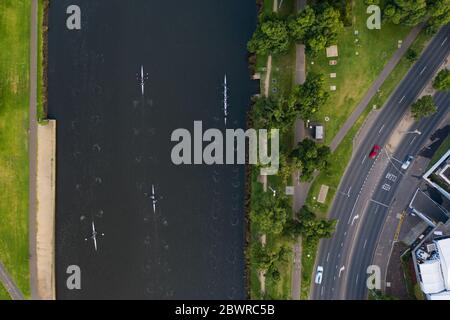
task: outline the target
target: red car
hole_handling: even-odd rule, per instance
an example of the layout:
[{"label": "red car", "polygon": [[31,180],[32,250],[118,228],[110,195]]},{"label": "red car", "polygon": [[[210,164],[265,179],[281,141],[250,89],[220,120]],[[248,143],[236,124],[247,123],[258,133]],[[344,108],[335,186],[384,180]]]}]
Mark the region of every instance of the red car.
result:
[{"label": "red car", "polygon": [[369,155],[370,158],[372,159],[376,158],[376,157],[380,151],[381,149],[382,148],[378,145],[374,145],[374,146],[370,154]]}]

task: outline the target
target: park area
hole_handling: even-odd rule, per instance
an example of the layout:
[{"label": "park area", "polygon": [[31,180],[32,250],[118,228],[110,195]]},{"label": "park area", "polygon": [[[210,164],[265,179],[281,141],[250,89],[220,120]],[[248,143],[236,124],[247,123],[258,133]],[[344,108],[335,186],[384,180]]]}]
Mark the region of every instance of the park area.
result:
[{"label": "park area", "polygon": [[[0,4],[0,75],[0,137],[0,230],[0,259],[26,298],[30,296],[28,247],[28,141],[29,75],[29,67],[30,1],[22,0],[2,0]],[[0,290],[0,298],[7,298],[3,286]]]}]

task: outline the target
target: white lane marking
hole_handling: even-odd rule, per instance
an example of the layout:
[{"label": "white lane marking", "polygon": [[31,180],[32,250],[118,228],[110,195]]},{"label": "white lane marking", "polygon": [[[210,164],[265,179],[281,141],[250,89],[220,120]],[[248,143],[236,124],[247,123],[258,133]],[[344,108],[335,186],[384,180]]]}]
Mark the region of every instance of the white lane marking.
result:
[{"label": "white lane marking", "polygon": [[414,142],[417,136],[414,136],[409,144],[410,145]]},{"label": "white lane marking", "polygon": [[359,275],[358,273],[356,279],[356,285],[358,283]]},{"label": "white lane marking", "polygon": [[403,99],[404,101],[405,96],[403,96],[399,102],[400,103],[402,103]]},{"label": "white lane marking", "polygon": [[364,156],[363,160],[362,160],[361,164],[364,164],[365,160],[366,160],[367,156]]},{"label": "white lane marking", "polygon": [[441,48],[446,42],[448,37],[447,36],[441,44]]},{"label": "white lane marking", "polygon": [[357,215],[353,217],[351,224],[352,227],[354,223],[358,218],[359,220],[359,215]]},{"label": "white lane marking", "polygon": [[326,262],[328,262],[329,261],[330,253],[328,253],[327,256]]},{"label": "white lane marking", "polygon": [[427,68],[427,66],[425,66],[420,73],[421,76],[423,73]]},{"label": "white lane marking", "polygon": [[389,206],[380,202],[377,201],[373,199],[370,200],[370,201],[382,206],[387,207],[385,208],[389,208]]},{"label": "white lane marking", "polygon": [[339,279],[341,277],[341,273],[345,270],[345,266],[342,266],[339,271]]},{"label": "white lane marking", "polygon": [[361,193],[359,193],[355,202],[349,218],[348,223],[349,225],[352,218],[356,205],[359,199]]},{"label": "white lane marking", "polygon": [[321,290],[321,294],[319,295],[323,296],[324,291],[324,287],[322,287]]},{"label": "white lane marking", "polygon": [[380,132],[384,129],[385,125],[386,124],[383,124],[378,133],[382,133]]},{"label": "white lane marking", "polygon": [[367,239],[366,239],[363,246],[363,248],[364,250],[367,244]]}]

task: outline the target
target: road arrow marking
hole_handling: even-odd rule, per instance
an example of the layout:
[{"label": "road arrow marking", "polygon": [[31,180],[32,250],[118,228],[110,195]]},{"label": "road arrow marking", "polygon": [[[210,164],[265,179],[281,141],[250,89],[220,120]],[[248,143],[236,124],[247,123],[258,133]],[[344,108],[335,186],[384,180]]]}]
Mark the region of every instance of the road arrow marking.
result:
[{"label": "road arrow marking", "polygon": [[339,271],[339,279],[341,277],[341,273],[345,270],[345,266],[342,266]]}]

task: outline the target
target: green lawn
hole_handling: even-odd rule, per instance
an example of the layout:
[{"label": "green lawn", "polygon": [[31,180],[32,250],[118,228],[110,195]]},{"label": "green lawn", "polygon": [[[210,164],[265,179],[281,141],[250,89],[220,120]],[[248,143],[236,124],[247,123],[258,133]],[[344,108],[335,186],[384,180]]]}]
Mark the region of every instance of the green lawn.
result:
[{"label": "green lawn", "polygon": [[0,141],[0,243],[0,258],[26,297],[30,297],[28,249],[28,144],[27,140],[29,95],[29,55],[30,1],[22,0],[1,0],[0,5]]},{"label": "green lawn", "polygon": [[37,77],[37,118],[40,123],[45,123],[47,118],[45,106],[44,83],[44,76],[43,71],[44,67],[43,63],[44,37],[44,32],[46,32],[44,25],[44,9],[48,0],[39,0],[38,3],[38,54]]},{"label": "green lawn", "polygon": [[301,273],[302,280],[301,291],[300,296],[301,300],[308,300],[310,291],[310,285],[311,283],[316,254],[318,249],[319,241],[308,241],[310,242],[302,241],[302,255],[301,259],[302,265],[302,275]]},{"label": "green lawn", "polygon": [[[368,89],[381,72],[385,64],[391,57],[398,47],[398,40],[405,38],[411,28],[393,25],[389,23],[383,24],[381,30],[369,30],[366,25],[367,16],[366,11],[367,6],[361,1],[353,1],[354,5],[353,12],[354,17],[353,26],[347,27],[339,34],[337,43],[339,56],[337,65],[331,67],[324,51],[315,57],[307,56],[307,66],[308,72],[323,73],[326,77],[326,89],[335,84],[337,90],[330,93],[330,99],[319,111],[313,120],[325,123],[325,143],[329,144],[343,124],[364,96]],[[336,73],[336,78],[330,78],[330,73]],[[328,122],[324,121],[327,116],[330,120]],[[354,35],[356,30],[359,35]]]},{"label": "green lawn", "polygon": [[0,301],[9,300],[11,300],[11,298],[9,294],[3,285],[0,282]]},{"label": "green lawn", "polygon": [[[325,218],[333,200],[341,179],[350,160],[352,155],[353,145],[353,140],[369,114],[373,105],[377,105],[378,107],[382,107],[409,70],[413,63],[404,56],[388,77],[381,87],[378,94],[373,98],[366,109],[345,137],[341,143],[332,155],[330,161],[330,165],[327,171],[321,172],[312,184],[306,204],[316,211],[319,217]],[[424,32],[421,32],[411,47],[418,52],[422,51],[429,40],[432,37]],[[314,198],[318,196],[320,188],[322,184],[328,185],[330,187],[325,204],[318,203]]]}]

